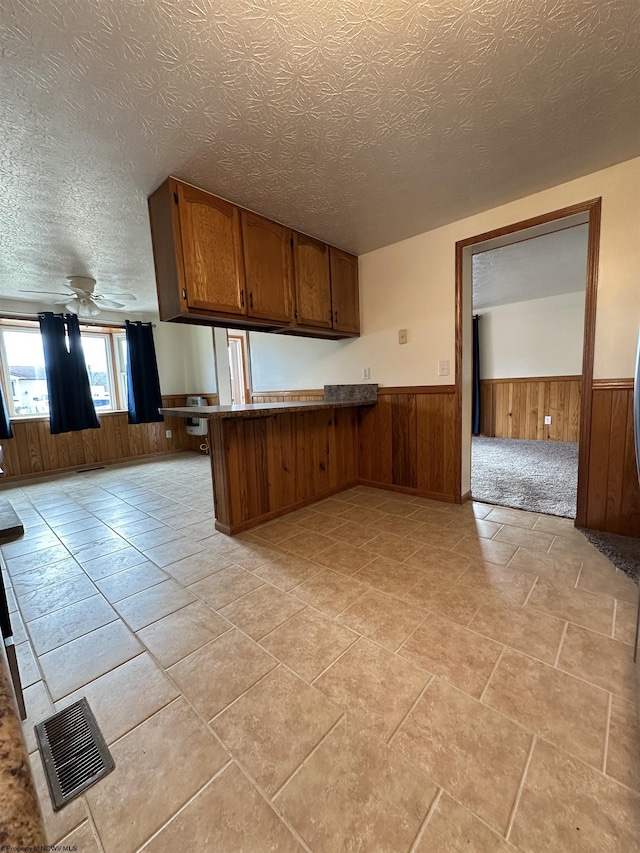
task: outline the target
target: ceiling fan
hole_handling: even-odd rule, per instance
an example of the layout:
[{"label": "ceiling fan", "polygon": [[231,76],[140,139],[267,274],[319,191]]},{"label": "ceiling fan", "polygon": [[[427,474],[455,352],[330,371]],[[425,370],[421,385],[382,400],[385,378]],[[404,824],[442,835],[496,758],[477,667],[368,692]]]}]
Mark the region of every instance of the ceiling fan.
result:
[{"label": "ceiling fan", "polygon": [[96,283],[95,279],[84,276],[68,276],[64,285],[70,291],[66,293],[60,293],[25,290],[19,292],[36,294],[42,298],[53,297],[64,297],[54,299],[53,304],[65,305],[66,309],[82,318],[96,317],[102,309],[120,309],[126,307],[125,302],[115,301],[120,298],[128,302],[136,301],[136,297],[129,293],[115,293],[103,294],[94,292]]}]

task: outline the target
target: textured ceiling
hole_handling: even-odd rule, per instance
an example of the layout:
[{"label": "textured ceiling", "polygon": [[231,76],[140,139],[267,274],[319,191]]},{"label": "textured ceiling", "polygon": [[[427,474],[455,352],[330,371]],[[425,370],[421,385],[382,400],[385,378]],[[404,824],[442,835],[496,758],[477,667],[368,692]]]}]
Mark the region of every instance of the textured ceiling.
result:
[{"label": "textured ceiling", "polygon": [[52,289],[68,274],[92,274],[103,291],[133,290],[142,309],[155,306],[155,293],[145,197],[170,173],[350,250],[361,253],[637,155],[639,134],[638,0],[264,0],[3,0],[0,12],[0,296],[16,296],[18,287]]},{"label": "textured ceiling", "polygon": [[572,292],[585,291],[588,237],[589,226],[585,224],[473,255],[473,306],[475,310],[511,303],[515,303]]}]

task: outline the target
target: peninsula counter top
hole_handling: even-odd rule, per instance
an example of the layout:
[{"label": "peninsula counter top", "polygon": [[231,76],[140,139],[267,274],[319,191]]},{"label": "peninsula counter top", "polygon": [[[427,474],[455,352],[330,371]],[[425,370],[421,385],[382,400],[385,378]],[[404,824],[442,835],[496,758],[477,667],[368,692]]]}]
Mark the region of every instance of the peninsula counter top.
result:
[{"label": "peninsula counter top", "polygon": [[188,418],[196,418],[209,420],[266,417],[277,414],[314,411],[327,409],[346,408],[375,405],[375,401],[370,400],[364,401],[351,400],[334,402],[330,401],[317,400],[305,402],[282,402],[236,405],[160,408],[159,412],[164,415]]}]

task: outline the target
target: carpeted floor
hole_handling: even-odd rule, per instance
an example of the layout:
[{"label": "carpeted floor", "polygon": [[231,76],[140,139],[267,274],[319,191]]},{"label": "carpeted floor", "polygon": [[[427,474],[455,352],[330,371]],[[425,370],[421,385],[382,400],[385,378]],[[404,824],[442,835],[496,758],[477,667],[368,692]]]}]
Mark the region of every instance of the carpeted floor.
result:
[{"label": "carpeted floor", "polygon": [[473,437],[472,444],[472,499],[489,503],[575,519],[576,504],[578,456],[578,443]]},{"label": "carpeted floor", "polygon": [[579,528],[585,537],[618,568],[638,583],[640,579],[640,539],[587,529]]}]

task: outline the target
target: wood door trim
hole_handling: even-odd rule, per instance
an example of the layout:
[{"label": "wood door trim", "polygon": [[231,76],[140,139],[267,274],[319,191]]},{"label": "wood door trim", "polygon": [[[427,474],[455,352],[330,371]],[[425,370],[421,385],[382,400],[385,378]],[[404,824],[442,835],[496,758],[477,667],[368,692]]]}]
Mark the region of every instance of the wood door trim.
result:
[{"label": "wood door trim", "polygon": [[634,378],[614,378],[612,379],[594,379],[592,382],[592,390],[610,390],[633,389],[634,385]]},{"label": "wood door trim", "polygon": [[555,382],[582,381],[582,375],[563,375],[561,376],[547,376],[525,377],[504,378],[492,379],[481,379],[481,383],[494,384],[523,383],[529,382],[533,383],[540,382]]},{"label": "wood door trim", "polygon": [[576,526],[584,526],[587,515],[590,440],[591,434],[594,349],[602,198],[598,197],[490,231],[455,242],[455,415],[457,426],[455,440],[455,458],[456,500],[461,503],[462,463],[462,411],[463,279],[464,250],[475,244],[581,213],[587,213],[589,217],[585,311],[582,370],[583,390],[581,405]]}]

